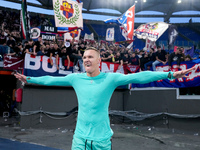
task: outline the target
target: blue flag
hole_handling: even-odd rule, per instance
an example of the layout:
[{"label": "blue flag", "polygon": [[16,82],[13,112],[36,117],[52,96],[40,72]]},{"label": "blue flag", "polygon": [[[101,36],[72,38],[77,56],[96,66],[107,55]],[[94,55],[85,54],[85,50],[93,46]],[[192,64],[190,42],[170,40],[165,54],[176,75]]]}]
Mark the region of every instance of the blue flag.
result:
[{"label": "blue flag", "polygon": [[185,51],[185,55],[190,55],[192,58],[194,55],[194,47],[193,45],[190,49],[186,50]]}]

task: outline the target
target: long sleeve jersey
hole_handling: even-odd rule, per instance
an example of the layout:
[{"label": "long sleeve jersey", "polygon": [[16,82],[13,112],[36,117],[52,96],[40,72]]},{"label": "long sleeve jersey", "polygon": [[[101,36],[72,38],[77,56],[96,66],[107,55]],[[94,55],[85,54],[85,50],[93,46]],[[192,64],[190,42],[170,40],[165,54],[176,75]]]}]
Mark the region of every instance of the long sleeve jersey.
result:
[{"label": "long sleeve jersey", "polygon": [[[167,79],[169,72],[157,72],[145,71],[138,73],[130,74],[126,75],[118,73],[101,73],[97,76],[93,77],[89,77],[86,73],[77,74],[73,73],[64,77],[53,77],[49,76],[37,77],[27,77],[27,82],[32,83],[49,86],[72,86],[77,94],[78,102],[78,115],[76,127],[75,132],[75,136],[90,140],[99,141],[109,138],[113,135],[113,131],[110,127],[109,114],[108,108],[109,108],[110,99],[116,87],[122,85],[126,85],[130,83],[143,84],[163,79]],[[170,72],[172,78],[174,74]]]}]

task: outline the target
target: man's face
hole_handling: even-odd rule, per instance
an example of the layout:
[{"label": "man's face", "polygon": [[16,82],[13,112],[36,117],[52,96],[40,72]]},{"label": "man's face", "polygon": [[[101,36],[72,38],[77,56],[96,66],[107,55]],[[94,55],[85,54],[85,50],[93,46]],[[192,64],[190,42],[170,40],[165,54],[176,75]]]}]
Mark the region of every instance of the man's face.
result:
[{"label": "man's face", "polygon": [[54,49],[58,49],[58,45],[56,44],[54,44]]},{"label": "man's face", "polygon": [[132,55],[133,58],[136,56],[134,52]]},{"label": "man's face", "polygon": [[46,49],[49,49],[50,45],[47,44],[46,47]]},{"label": "man's face", "polygon": [[184,48],[181,48],[181,51],[184,52]]},{"label": "man's face", "polygon": [[79,45],[82,47],[80,48],[84,48],[85,45],[83,44]]},{"label": "man's face", "polygon": [[41,36],[40,38],[39,36],[38,41],[41,42],[42,40]]},{"label": "man's face", "polygon": [[177,54],[181,54],[181,53],[180,49],[177,49]]},{"label": "man's face", "polygon": [[54,48],[54,44],[50,44],[50,47],[51,49]]},{"label": "man's face", "polygon": [[33,41],[30,41],[28,42],[31,47],[33,45]]},{"label": "man's face", "polygon": [[63,48],[62,52],[63,50],[63,53],[65,53],[67,52],[66,48]]},{"label": "man's face", "polygon": [[96,72],[94,71],[99,71],[99,64],[101,60],[99,56],[98,52],[97,52],[93,50],[88,50],[84,52],[83,58],[83,62],[86,72],[91,74],[92,73]]}]

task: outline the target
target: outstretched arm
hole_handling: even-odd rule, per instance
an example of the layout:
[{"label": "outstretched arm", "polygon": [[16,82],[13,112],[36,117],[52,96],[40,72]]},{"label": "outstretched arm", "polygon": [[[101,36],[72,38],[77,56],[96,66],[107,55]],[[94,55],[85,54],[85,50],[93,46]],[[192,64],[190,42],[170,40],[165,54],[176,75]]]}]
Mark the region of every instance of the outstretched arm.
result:
[{"label": "outstretched arm", "polygon": [[194,67],[191,68],[183,71],[179,71],[172,73],[174,72],[160,72],[146,71],[138,73],[130,74],[126,75],[120,74],[116,74],[115,81],[116,86],[124,85],[132,83],[139,84],[143,84],[148,83],[159,80],[166,79],[172,79],[185,77],[187,78],[186,74],[192,71],[192,70],[196,68]]},{"label": "outstretched arm", "polygon": [[71,86],[73,81],[73,75],[71,74],[64,77],[54,77],[50,76],[34,77],[28,77],[24,75],[17,73],[15,75],[16,79],[17,78],[21,81],[25,83],[32,83],[41,85],[54,86]]}]

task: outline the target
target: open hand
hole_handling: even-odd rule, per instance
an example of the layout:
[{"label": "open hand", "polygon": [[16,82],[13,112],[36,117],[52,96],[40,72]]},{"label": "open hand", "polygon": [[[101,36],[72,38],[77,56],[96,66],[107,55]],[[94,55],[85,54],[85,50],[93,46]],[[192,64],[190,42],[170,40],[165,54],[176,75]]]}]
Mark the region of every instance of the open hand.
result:
[{"label": "open hand", "polygon": [[15,77],[21,81],[25,83],[27,83],[26,76],[18,73],[14,74]]},{"label": "open hand", "polygon": [[196,68],[194,67],[192,67],[192,68],[181,71],[177,71],[173,73],[173,76],[176,78],[180,78],[185,77],[187,78],[190,77],[185,75],[187,74]]}]

